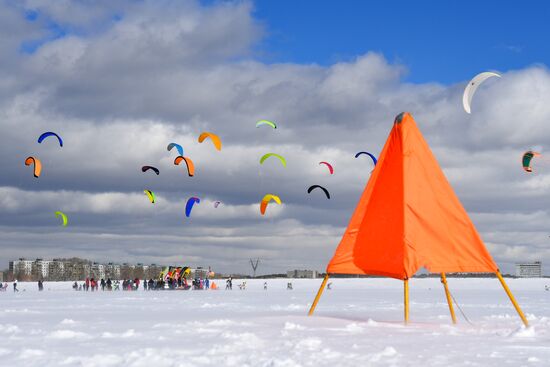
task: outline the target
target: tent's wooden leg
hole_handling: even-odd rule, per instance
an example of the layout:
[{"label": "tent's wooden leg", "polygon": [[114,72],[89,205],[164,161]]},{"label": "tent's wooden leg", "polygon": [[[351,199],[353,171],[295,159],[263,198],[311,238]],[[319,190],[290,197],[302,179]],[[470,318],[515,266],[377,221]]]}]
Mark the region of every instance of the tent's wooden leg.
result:
[{"label": "tent's wooden leg", "polygon": [[448,289],[448,287],[445,273],[441,273],[441,282],[443,283],[447,301],[452,320],[453,324],[456,324],[456,316],[454,310],[450,293]]},{"label": "tent's wooden leg", "polygon": [[496,274],[505,291],[521,319],[526,327],[530,326],[524,314],[519,305],[515,299],[515,298],[508,287],[499,271],[497,271]]},{"label": "tent's wooden leg", "polygon": [[409,292],[408,279],[405,279],[404,282],[404,323],[407,324],[408,324],[409,320]]},{"label": "tent's wooden leg", "polygon": [[323,292],[329,277],[328,273],[327,273],[324,278],[322,283],[319,289],[312,305],[309,311],[308,316],[311,316],[313,313],[321,296]]}]

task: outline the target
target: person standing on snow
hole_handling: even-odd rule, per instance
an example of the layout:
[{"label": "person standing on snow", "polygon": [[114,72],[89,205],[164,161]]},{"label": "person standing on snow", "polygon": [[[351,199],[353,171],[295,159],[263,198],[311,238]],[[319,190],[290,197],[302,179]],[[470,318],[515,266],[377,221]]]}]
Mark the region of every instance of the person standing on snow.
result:
[{"label": "person standing on snow", "polygon": [[14,292],[19,292],[19,290],[17,288],[17,279],[15,279],[13,285]]}]

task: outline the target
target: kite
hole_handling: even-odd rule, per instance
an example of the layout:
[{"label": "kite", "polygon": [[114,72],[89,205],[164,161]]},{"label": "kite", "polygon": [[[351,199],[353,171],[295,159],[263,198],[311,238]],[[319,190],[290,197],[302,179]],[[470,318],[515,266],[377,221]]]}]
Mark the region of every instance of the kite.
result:
[{"label": "kite", "polygon": [[42,134],[41,134],[38,139],[38,143],[42,143],[43,140],[51,136],[55,136],[58,140],[60,147],[63,147],[63,141],[60,136],[53,132],[46,132]]},{"label": "kite", "polygon": [[150,190],[144,190],[144,192],[147,196],[152,204],[156,203],[155,202],[155,194]]},{"label": "kite", "polygon": [[200,203],[200,199],[196,197],[193,197],[189,198],[186,204],[185,213],[186,217],[190,217],[191,212],[193,207],[195,204],[195,203],[199,204]]},{"label": "kite", "polygon": [[319,185],[313,185],[309,187],[307,191],[309,195],[313,190],[318,188],[319,189],[323,190],[328,200],[329,198],[330,200],[330,195],[327,189]]},{"label": "kite", "polygon": [[170,151],[171,151],[172,148],[176,147],[177,150],[180,156],[183,156],[184,154],[184,152],[182,146],[176,143],[171,143],[167,146],[167,150]]},{"label": "kite", "polygon": [[365,151],[360,151],[362,152],[358,152],[355,156],[355,158],[357,158],[361,155],[364,154],[370,156],[370,157],[373,161],[374,165],[378,164],[377,163],[377,160],[375,156],[374,155],[370,153]]},{"label": "kite", "polygon": [[189,176],[192,177],[194,176],[195,170],[194,164],[192,160],[188,157],[179,156],[175,158],[174,163],[175,165],[179,165],[182,161],[185,161],[187,167],[188,173]]},{"label": "kite", "polygon": [[212,133],[208,132],[204,132],[202,133],[201,133],[198,139],[199,143],[202,143],[205,139],[209,137],[217,150],[220,151],[221,151],[222,143],[220,137]]},{"label": "kite", "polygon": [[158,168],[151,166],[144,166],[141,168],[142,172],[147,172],[145,171],[151,170],[155,172],[158,176],[160,172]]},{"label": "kite", "polygon": [[56,218],[61,217],[62,219],[62,224],[63,226],[67,226],[68,220],[67,215],[60,211],[56,211],[55,214]]},{"label": "kite", "polygon": [[42,167],[40,160],[37,158],[31,156],[26,158],[25,163],[26,166],[31,166],[29,165],[34,164],[34,169],[33,173],[35,178],[37,178],[40,176]]},{"label": "kite", "polygon": [[319,161],[319,165],[323,164],[326,165],[329,170],[330,174],[332,175],[334,172],[333,166],[329,163],[324,161],[320,162]]},{"label": "kite", "polygon": [[284,157],[275,153],[266,153],[268,154],[264,154],[260,159],[260,164],[263,164],[265,160],[272,156],[278,158],[284,167],[286,167],[286,161]]},{"label": "kite", "polygon": [[274,122],[266,120],[261,120],[257,122],[256,125],[257,128],[263,125],[267,125],[272,127],[274,129],[278,128],[277,127],[277,126]]},{"label": "kite", "polygon": [[530,151],[528,151],[524,153],[522,157],[522,163],[523,169],[527,172],[532,172],[531,164],[531,160],[535,157],[539,157],[541,154],[536,152]]},{"label": "kite", "polygon": [[474,95],[476,91],[480,84],[481,84],[486,80],[491,77],[502,77],[498,74],[493,72],[482,72],[474,77],[468,84],[465,89],[463,95],[463,106],[465,111],[470,114],[471,112],[471,102]]},{"label": "kite", "polygon": [[275,195],[271,194],[266,194],[263,198],[260,204],[260,209],[261,215],[264,215],[268,204],[269,204],[269,202],[273,200],[274,201],[278,204],[281,205],[281,201],[279,197]]}]

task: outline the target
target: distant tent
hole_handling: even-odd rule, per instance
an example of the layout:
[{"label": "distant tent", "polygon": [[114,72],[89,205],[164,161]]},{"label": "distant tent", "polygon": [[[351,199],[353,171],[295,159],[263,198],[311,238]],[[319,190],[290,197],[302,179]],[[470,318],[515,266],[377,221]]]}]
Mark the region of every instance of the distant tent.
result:
[{"label": "distant tent", "polygon": [[403,280],[405,288],[405,322],[408,322],[408,279],[423,267],[432,272],[441,274],[453,322],[455,317],[446,282],[445,272],[495,273],[499,279],[526,326],[527,321],[505,283],[496,265],[446,178],[409,112],[396,116],[394,124],[376,166],[352,216],[349,224],[326,270],[327,274],[310,310],[310,316],[315,308],[330,274],[360,274],[381,275]]}]

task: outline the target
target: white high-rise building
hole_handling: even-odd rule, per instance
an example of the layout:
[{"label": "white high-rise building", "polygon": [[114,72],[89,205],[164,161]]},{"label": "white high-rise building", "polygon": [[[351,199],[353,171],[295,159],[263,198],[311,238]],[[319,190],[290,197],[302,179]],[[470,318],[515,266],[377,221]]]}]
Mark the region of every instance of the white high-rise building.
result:
[{"label": "white high-rise building", "polygon": [[105,267],[105,274],[106,278],[115,279],[120,279],[121,270],[121,266],[120,264],[108,263]]},{"label": "white high-rise building", "polygon": [[96,278],[97,279],[105,279],[105,265],[98,263],[93,263],[91,267],[91,270],[92,276]]},{"label": "white high-rise building", "polygon": [[50,279],[56,280],[60,280],[63,278],[65,271],[65,265],[64,261],[58,259],[54,259],[49,261],[49,270],[48,274]]},{"label": "white high-rise building", "polygon": [[52,263],[52,261],[51,260],[47,260],[37,259],[35,262],[36,269],[38,274],[40,274],[44,279],[48,277],[49,275],[49,271],[50,263]]},{"label": "white high-rise building", "polygon": [[516,266],[516,276],[519,277],[525,278],[542,277],[542,263],[539,261],[537,261],[533,263],[517,263]]},{"label": "white high-rise building", "polygon": [[9,269],[15,276],[20,275],[29,275],[29,277],[32,273],[33,265],[34,261],[32,260],[26,260],[22,258],[18,259],[20,260],[10,261],[9,264]]}]

